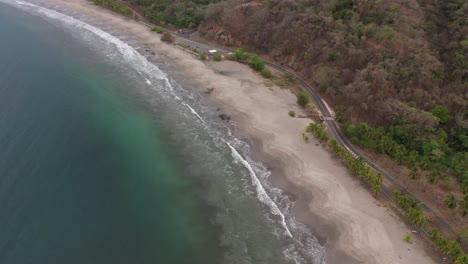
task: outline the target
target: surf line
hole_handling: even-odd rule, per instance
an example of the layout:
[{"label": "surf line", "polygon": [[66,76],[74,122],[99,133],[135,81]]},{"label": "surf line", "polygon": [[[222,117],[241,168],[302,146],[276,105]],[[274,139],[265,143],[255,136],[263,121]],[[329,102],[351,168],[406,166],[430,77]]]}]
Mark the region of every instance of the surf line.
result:
[{"label": "surf line", "polygon": [[287,236],[293,239],[293,237],[286,223],[285,218],[276,204],[268,195],[262,185],[251,166],[240,154],[231,144],[224,140],[223,141],[227,144],[231,151],[232,155],[235,159],[235,160],[239,162],[247,168],[251,177],[253,185],[255,186],[257,192],[257,196],[260,201],[270,207],[272,214],[280,216],[282,225],[285,230]]}]

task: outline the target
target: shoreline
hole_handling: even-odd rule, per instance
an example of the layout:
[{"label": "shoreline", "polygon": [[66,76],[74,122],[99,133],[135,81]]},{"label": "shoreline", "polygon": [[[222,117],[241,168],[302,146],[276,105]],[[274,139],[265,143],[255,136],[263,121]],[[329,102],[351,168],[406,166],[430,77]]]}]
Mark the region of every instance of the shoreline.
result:
[{"label": "shoreline", "polygon": [[[95,6],[89,1],[79,0],[72,3],[62,0],[47,0],[47,1],[107,22],[139,39],[153,51],[170,59],[179,70],[181,75],[188,77],[195,87],[190,89],[202,95],[203,99],[222,107],[224,113],[232,116],[238,125],[234,131],[235,136],[249,143],[252,150],[252,158],[265,164],[273,171],[270,180],[273,185],[294,197],[295,202],[292,212],[299,221],[311,227],[315,235],[327,249],[326,263],[435,263],[424,251],[422,243],[417,239],[412,245],[403,241],[403,235],[412,231],[388,209],[378,206],[374,197],[353,177],[348,173],[346,168],[312,137],[309,143],[304,142],[301,135],[310,120],[305,118],[291,118],[288,114],[288,110],[303,111],[296,105],[294,94],[276,87],[268,87],[265,80],[247,66],[232,62],[204,62],[178,47],[162,43],[159,39],[160,35],[150,31],[144,25]],[[206,88],[215,88],[210,95],[204,94]]]}]

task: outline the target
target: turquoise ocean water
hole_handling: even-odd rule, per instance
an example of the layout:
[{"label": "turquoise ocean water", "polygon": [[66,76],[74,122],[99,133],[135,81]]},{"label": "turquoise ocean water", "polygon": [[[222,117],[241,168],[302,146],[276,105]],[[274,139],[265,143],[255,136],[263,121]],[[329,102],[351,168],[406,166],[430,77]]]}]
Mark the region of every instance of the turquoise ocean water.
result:
[{"label": "turquoise ocean water", "polygon": [[291,202],[278,190],[270,187],[267,178],[269,173],[263,165],[250,160],[248,145],[230,136],[228,127],[216,118],[216,111],[199,103],[197,97],[182,87],[163,70],[165,62],[158,55],[151,57],[156,65],[149,62],[137,41],[120,33],[104,22],[48,6],[46,1],[29,3],[25,2],[0,0],[0,264],[117,263],[320,263],[325,252],[306,227],[295,221],[287,212]]}]

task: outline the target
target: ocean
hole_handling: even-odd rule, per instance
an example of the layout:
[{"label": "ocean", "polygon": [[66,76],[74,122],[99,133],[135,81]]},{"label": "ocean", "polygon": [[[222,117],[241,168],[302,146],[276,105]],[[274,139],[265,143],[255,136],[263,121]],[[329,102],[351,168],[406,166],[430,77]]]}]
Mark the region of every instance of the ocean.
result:
[{"label": "ocean", "polygon": [[198,96],[178,81],[179,76],[167,70],[170,63],[160,56],[146,54],[144,46],[133,38],[115,29],[109,24],[66,10],[40,7],[40,2],[0,1],[0,264],[47,264],[192,263],[269,263],[322,263],[326,252],[307,227],[297,222],[289,212],[292,202],[278,189],[273,188],[268,181],[269,171],[263,164],[253,161],[249,156],[250,146],[231,135],[228,124],[219,119],[215,108],[201,103]]}]

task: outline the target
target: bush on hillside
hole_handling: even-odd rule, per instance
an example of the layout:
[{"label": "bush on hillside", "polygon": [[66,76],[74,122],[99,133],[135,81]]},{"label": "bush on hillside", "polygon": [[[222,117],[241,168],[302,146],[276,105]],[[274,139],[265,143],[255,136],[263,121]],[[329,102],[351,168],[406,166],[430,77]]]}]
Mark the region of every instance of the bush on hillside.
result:
[{"label": "bush on hillside", "polygon": [[308,104],[310,99],[308,95],[303,91],[300,91],[298,95],[297,96],[297,102],[300,106],[304,107]]},{"label": "bush on hillside", "polygon": [[162,28],[158,26],[155,27],[151,30],[153,31],[160,34],[164,32],[165,30]]},{"label": "bush on hillside", "polygon": [[265,62],[257,56],[256,55],[250,60],[249,64],[251,67],[258,71],[260,71],[264,69],[264,66]]},{"label": "bush on hillside", "polygon": [[221,61],[222,59],[222,58],[221,54],[217,53],[216,53],[213,58],[214,58],[215,61]]}]

